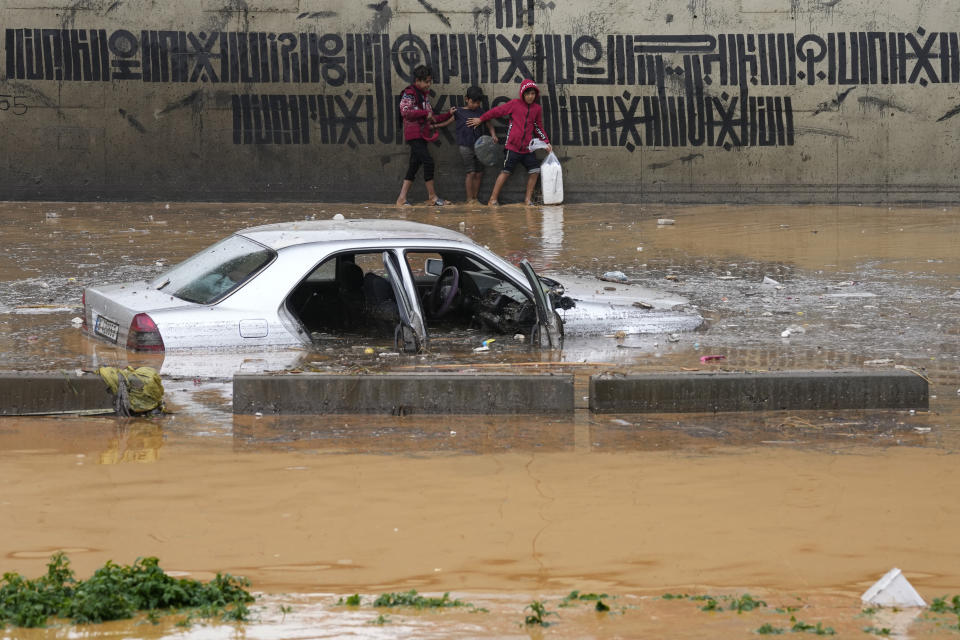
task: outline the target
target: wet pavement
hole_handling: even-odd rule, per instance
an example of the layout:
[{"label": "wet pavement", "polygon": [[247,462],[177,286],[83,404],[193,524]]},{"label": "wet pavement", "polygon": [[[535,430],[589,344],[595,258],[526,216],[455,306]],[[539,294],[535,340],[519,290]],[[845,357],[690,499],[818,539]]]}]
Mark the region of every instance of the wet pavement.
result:
[{"label": "wet pavement", "polygon": [[[0,569],[37,577],[54,550],[65,549],[82,577],[109,559],[124,563],[155,554],[166,569],[206,579],[220,571],[249,576],[261,597],[256,624],[183,628],[123,622],[90,629],[95,637],[533,637],[743,637],[765,624],[790,628],[790,617],[860,637],[868,626],[911,637],[957,637],[956,620],[924,614],[912,621],[863,615],[858,595],[895,565],[927,599],[960,592],[960,559],[955,542],[960,516],[951,503],[960,481],[954,454],[960,449],[960,223],[957,210],[848,207],[661,207],[617,206],[404,208],[356,205],[244,205],[0,203],[0,365],[5,369],[66,371],[127,362],[128,355],[87,339],[74,325],[83,285],[149,277],[238,228],[312,217],[399,217],[459,229],[512,261],[526,257],[542,272],[592,277],[617,269],[634,282],[687,296],[708,320],[706,327],[670,343],[663,335],[568,340],[562,353],[540,353],[509,345],[474,354],[474,342],[433,345],[429,355],[396,357],[365,353],[361,345],[333,345],[309,351],[187,355],[145,361],[164,370],[169,416],[125,420],[110,417],[0,418],[0,521]],[[576,375],[578,409],[572,418],[300,417],[233,416],[229,380],[232,371],[293,370],[347,372],[469,369],[572,372]],[[903,367],[930,380],[930,412],[806,412],[703,415],[592,415],[585,410],[587,377],[601,371],[771,370]],[[490,612],[377,610],[368,605],[378,593],[412,589],[435,594],[447,591]],[[737,595],[749,592],[770,605],[753,613],[701,612],[697,601],[661,599],[664,593]],[[547,629],[523,627],[524,607],[537,599],[557,614]],[[608,594],[609,614],[586,605],[560,606],[571,590]],[[364,593],[360,608],[336,606],[338,597]],[[63,630],[17,632],[10,637],[62,637]],[[390,622],[370,625],[383,612]],[[702,355],[725,357],[703,364]]]}]

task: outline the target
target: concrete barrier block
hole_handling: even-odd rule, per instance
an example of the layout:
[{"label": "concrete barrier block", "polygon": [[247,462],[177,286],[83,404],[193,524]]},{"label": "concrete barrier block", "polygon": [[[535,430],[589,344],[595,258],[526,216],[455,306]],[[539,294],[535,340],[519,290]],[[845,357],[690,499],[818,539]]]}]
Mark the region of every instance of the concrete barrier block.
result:
[{"label": "concrete barrier block", "polygon": [[861,409],[927,409],[929,402],[928,382],[921,377],[906,370],[885,371],[790,371],[747,373],[674,373],[623,375],[595,375],[590,378],[589,402],[590,410],[597,413],[718,412],[739,411]]},{"label": "concrete barrier block", "polygon": [[241,374],[233,377],[233,405],[235,414],[278,414],[291,415],[351,413],[404,415],[415,414],[540,414],[572,413],[574,409],[573,375],[530,375],[455,373],[388,373],[363,375],[302,374],[274,375]]},{"label": "concrete barrier block", "polygon": [[97,375],[81,375],[56,373],[14,372],[0,372],[0,415],[36,415],[109,410],[113,410],[113,397],[103,380]]}]

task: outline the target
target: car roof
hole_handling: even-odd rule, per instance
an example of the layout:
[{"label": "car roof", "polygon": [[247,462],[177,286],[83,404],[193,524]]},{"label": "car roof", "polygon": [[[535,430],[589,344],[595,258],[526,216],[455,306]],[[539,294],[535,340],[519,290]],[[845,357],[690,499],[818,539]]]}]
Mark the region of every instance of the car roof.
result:
[{"label": "car roof", "polygon": [[277,250],[296,245],[314,243],[330,243],[357,240],[413,240],[417,242],[439,240],[476,245],[474,241],[463,234],[437,226],[403,220],[381,219],[344,219],[342,220],[311,220],[277,223],[248,228],[238,231],[236,235],[242,235]]}]

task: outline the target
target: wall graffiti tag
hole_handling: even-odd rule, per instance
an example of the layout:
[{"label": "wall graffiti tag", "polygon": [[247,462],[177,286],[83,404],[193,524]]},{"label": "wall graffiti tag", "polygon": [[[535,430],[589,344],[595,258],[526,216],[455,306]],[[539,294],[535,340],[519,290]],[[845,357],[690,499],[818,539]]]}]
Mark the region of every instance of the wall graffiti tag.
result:
[{"label": "wall graffiti tag", "polygon": [[[960,34],[953,32],[886,32],[860,31],[819,34],[769,33],[727,33],[712,35],[594,35],[511,33],[534,23],[534,0],[496,0],[496,32],[427,34],[258,32],[8,28],[4,32],[2,68],[8,81],[177,83],[244,86],[231,96],[234,144],[330,144],[351,146],[401,143],[395,96],[410,80],[413,66],[431,63],[438,86],[455,90],[474,84],[487,88],[494,105],[514,97],[511,87],[530,76],[542,86],[545,123],[550,136],[563,145],[624,148],[631,152],[640,147],[700,147],[791,146],[795,142],[794,105],[790,96],[776,94],[779,87],[886,85],[928,86],[960,83]],[[0,111],[26,112],[21,96],[0,96]],[[455,91],[434,96],[438,110],[463,101]],[[444,130],[444,139],[452,143],[451,132]],[[259,92],[254,85],[274,85]],[[294,87],[312,88],[299,94]]]},{"label": "wall graffiti tag", "polygon": [[15,115],[23,115],[27,112],[28,106],[26,102],[26,96],[18,95],[4,95],[0,94],[0,111],[9,111]]}]

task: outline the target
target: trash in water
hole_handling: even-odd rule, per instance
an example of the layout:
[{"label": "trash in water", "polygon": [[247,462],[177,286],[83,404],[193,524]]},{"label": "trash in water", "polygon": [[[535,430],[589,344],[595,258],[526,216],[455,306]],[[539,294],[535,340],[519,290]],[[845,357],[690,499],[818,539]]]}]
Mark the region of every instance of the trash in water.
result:
[{"label": "trash in water", "polygon": [[462,234],[465,230],[466,226],[464,221],[460,221],[462,222],[459,222],[458,227],[459,230]]},{"label": "trash in water", "polygon": [[71,324],[75,327],[79,327],[83,324],[83,319],[79,317],[75,317],[71,319]]},{"label": "trash in water", "polygon": [[769,277],[770,276],[764,276],[764,277],[761,284],[765,285],[769,285],[776,286],[781,284],[781,283],[774,279]]},{"label": "trash in water", "polygon": [[894,363],[892,359],[876,359],[874,360],[870,360],[862,362],[864,366],[880,366]]},{"label": "trash in water", "polygon": [[679,342],[680,340],[680,335],[676,333],[672,333],[667,336],[668,341],[671,342]]},{"label": "trash in water", "polygon": [[490,351],[489,344],[495,341],[494,337],[483,341],[481,346],[473,349],[474,352],[479,352]]},{"label": "trash in water", "polygon": [[343,214],[338,213],[334,215],[332,219],[337,221],[344,220],[345,218],[343,215]]},{"label": "trash in water", "polygon": [[781,332],[780,337],[787,338],[795,334],[805,334],[805,328],[799,325],[789,325],[785,330]]},{"label": "trash in water", "polygon": [[518,333],[514,335],[514,340],[518,342],[524,342],[526,338],[525,339],[525,335],[521,333]]},{"label": "trash in water", "polygon": [[601,276],[600,279],[605,281],[618,282],[627,282],[628,278],[623,272],[619,271],[608,271]]},{"label": "trash in water", "polygon": [[674,225],[675,223],[675,219],[661,218],[657,220],[657,224],[662,226],[669,225]]},{"label": "trash in water", "polygon": [[646,302],[640,301],[636,301],[632,303],[632,306],[637,307],[644,309],[652,309],[655,307],[651,304]]},{"label": "trash in water", "polygon": [[704,363],[710,361],[718,361],[726,359],[724,355],[706,355],[700,357],[700,361]]},{"label": "trash in water", "polygon": [[926,603],[898,568],[893,568],[875,583],[861,596],[861,600],[866,603],[883,606],[914,607],[927,607]]}]

